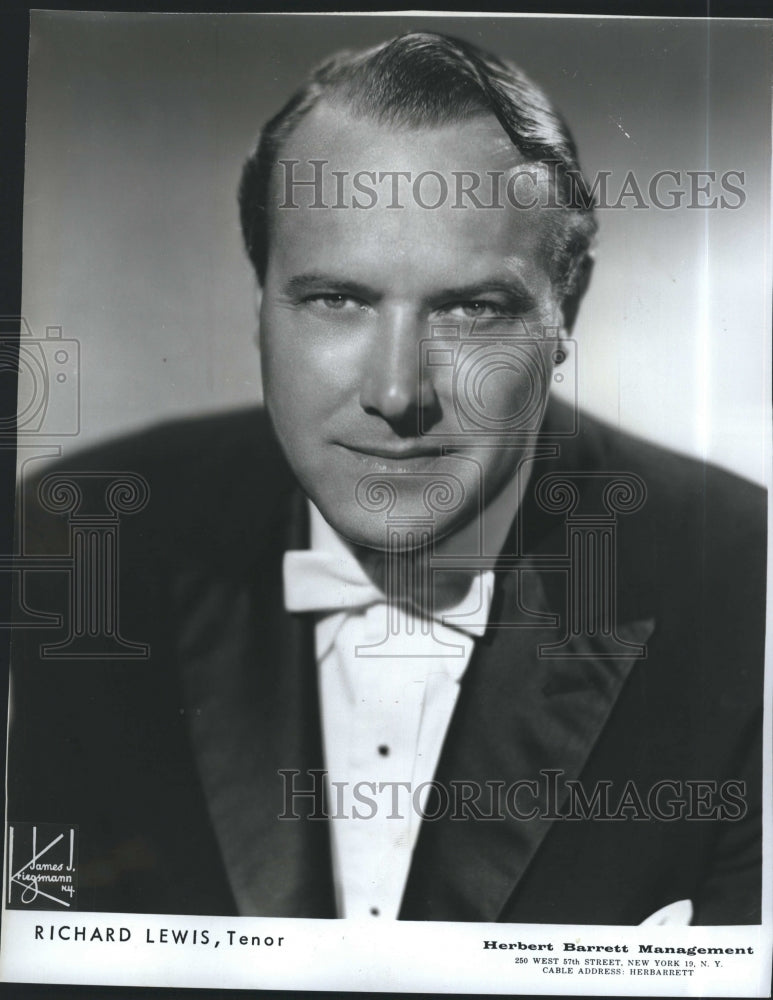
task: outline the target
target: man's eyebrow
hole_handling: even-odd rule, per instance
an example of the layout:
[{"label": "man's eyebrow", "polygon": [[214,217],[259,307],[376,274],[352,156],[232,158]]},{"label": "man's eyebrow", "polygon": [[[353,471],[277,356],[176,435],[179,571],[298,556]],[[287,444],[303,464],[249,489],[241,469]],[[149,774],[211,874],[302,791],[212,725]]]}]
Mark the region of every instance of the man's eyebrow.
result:
[{"label": "man's eyebrow", "polygon": [[536,306],[536,301],[533,295],[521,281],[515,278],[505,280],[499,279],[485,279],[461,286],[449,287],[432,296],[438,303],[460,301],[475,301],[493,293],[503,294],[516,301],[523,307],[532,308]]},{"label": "man's eyebrow", "polygon": [[318,272],[312,272],[291,276],[284,284],[283,289],[285,293],[291,296],[296,296],[318,292],[334,290],[338,293],[346,293],[358,297],[371,300],[375,297],[380,297],[374,289],[360,282],[349,279],[345,279],[335,275]]},{"label": "man's eyebrow", "polygon": [[[454,302],[473,301],[494,293],[503,294],[516,301],[521,308],[531,309],[537,305],[533,295],[521,281],[513,277],[506,279],[495,278],[482,280],[459,286],[452,286],[438,290],[429,297],[433,306]],[[351,295],[370,301],[382,298],[382,294],[372,287],[358,281],[336,275],[319,272],[310,272],[292,276],[284,283],[283,290],[287,295],[294,297],[325,291]]]}]

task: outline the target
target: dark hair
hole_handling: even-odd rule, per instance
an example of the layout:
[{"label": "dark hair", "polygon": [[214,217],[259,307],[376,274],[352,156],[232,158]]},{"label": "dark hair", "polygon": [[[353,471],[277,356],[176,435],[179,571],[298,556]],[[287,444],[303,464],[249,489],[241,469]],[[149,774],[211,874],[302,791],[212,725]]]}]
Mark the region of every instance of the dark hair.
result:
[{"label": "dark hair", "polygon": [[460,121],[485,113],[494,114],[513,144],[528,161],[550,163],[553,180],[561,189],[557,202],[567,214],[567,221],[557,234],[551,262],[563,294],[573,291],[597,227],[593,212],[593,200],[582,177],[574,142],[564,121],[545,94],[511,63],[506,63],[467,42],[435,33],[411,32],[359,53],[342,52],[319,65],[279,112],[264,126],[255,149],[244,165],[239,192],[240,219],[247,252],[261,284],[265,276],[268,248],[268,198],[271,173],[280,155],[283,143],[304,117],[325,97],[345,105],[353,114],[398,127],[430,127]]}]

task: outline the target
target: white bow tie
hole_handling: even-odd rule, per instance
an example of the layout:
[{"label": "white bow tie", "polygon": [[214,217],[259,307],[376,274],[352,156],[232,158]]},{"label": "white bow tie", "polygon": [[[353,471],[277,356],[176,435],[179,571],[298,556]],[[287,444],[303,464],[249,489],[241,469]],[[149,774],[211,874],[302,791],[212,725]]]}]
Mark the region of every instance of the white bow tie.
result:
[{"label": "white bow tie", "polygon": [[[288,611],[330,613],[365,608],[388,601],[386,596],[367,576],[361,566],[353,559],[315,550],[285,552],[283,567],[285,607]],[[444,624],[461,630],[475,636],[483,635],[493,588],[493,575],[490,571],[480,574],[480,587],[471,586],[460,602],[453,607],[433,612],[431,617]],[[472,622],[456,621],[471,616]]]},{"label": "white bow tie", "polygon": [[295,612],[333,612],[365,607],[385,600],[384,594],[366,575],[358,564],[327,552],[308,550],[306,551],[286,551],[283,564],[285,605],[287,610]]}]

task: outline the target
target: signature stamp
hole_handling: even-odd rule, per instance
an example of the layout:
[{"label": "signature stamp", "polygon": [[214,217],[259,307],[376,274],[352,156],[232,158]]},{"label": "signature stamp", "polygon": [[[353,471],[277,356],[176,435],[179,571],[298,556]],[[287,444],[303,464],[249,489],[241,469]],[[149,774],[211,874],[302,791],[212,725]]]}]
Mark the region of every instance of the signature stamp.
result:
[{"label": "signature stamp", "polygon": [[64,909],[77,909],[77,861],[78,829],[75,825],[17,822],[8,825],[7,838],[6,908],[13,909],[57,910]]}]

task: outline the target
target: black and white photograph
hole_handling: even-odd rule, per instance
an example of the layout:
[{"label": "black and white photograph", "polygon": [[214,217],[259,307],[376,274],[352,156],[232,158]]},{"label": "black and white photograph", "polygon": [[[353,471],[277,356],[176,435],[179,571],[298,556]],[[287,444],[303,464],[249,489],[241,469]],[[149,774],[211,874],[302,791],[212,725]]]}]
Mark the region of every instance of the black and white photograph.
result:
[{"label": "black and white photograph", "polygon": [[3,318],[4,345],[19,340],[16,428],[17,482],[14,543],[0,567],[13,584],[0,981],[102,985],[594,995],[769,996],[771,968],[771,679],[765,677],[771,439],[771,20],[421,14],[187,14],[32,11],[30,20],[20,316]]}]

